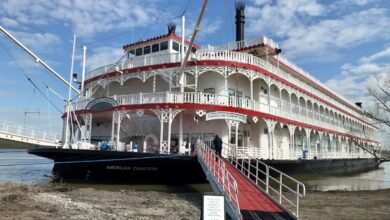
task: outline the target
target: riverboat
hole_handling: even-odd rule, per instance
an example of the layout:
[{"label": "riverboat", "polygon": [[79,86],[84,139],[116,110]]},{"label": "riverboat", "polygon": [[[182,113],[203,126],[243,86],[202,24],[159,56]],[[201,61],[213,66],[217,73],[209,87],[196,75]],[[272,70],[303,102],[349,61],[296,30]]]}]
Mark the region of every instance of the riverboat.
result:
[{"label": "riverboat", "polygon": [[[106,65],[90,71],[82,82],[81,94],[69,104],[64,115],[63,144],[62,149],[31,149],[29,153],[53,159],[55,163],[53,171],[66,179],[143,181],[160,180],[164,182],[193,182],[206,180],[202,170],[193,155],[198,144],[206,144],[212,147],[214,136],[219,135],[222,139],[225,148],[234,149],[234,155],[224,152],[222,156],[248,157],[255,158],[285,170],[300,172],[325,169],[331,172],[338,170],[356,170],[376,167],[372,156],[360,147],[375,148],[379,143],[374,139],[378,128],[373,125],[363,109],[339,95],[284,57],[278,44],[270,38],[263,35],[250,39],[244,39],[244,6],[236,7],[236,41],[221,45],[210,45],[198,46],[175,34],[175,25],[170,24],[166,34],[123,45],[124,61]],[[188,51],[188,62],[183,62]],[[182,37],[185,29],[182,21]],[[74,126],[65,126],[72,122]]]}]

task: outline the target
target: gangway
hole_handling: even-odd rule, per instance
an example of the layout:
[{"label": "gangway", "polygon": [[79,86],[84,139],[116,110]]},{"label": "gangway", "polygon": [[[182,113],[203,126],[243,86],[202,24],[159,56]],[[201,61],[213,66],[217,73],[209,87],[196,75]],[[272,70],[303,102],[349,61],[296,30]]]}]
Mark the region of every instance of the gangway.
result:
[{"label": "gangway", "polygon": [[248,155],[237,157],[237,154],[233,147],[225,144],[223,155],[224,158],[220,158],[207,146],[198,147],[198,159],[207,177],[214,192],[225,197],[225,206],[228,213],[233,219],[298,219],[299,211],[299,198],[305,196],[305,186],[301,183],[293,178],[273,168],[258,160],[253,159]]},{"label": "gangway", "polygon": [[48,146],[53,147],[59,145],[58,135],[57,134],[41,130],[35,128],[27,127],[23,125],[15,123],[4,121],[0,121],[0,140],[11,141],[29,145],[33,145]]}]

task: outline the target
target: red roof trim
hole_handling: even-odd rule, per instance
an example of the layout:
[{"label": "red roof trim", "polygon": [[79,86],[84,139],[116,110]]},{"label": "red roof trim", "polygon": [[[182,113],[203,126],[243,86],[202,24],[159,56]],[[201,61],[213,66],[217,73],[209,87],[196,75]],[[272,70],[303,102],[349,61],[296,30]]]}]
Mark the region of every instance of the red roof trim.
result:
[{"label": "red roof trim", "polygon": [[[268,76],[289,86],[322,102],[350,116],[360,121],[365,124],[372,126],[378,129],[377,127],[367,122],[366,122],[359,118],[340,108],[317,96],[295,85],[284,79],[257,66],[253,66],[253,65],[234,62],[229,61],[225,61],[215,60],[217,61],[209,60],[204,61],[197,61],[196,64],[192,61],[187,64],[188,66],[201,65],[230,66],[248,69],[254,70]],[[138,67],[131,69],[123,70],[124,74],[129,74],[137,72],[145,71],[149,70],[165,68],[179,67],[181,63],[169,63],[165,64],[162,64],[146,66]],[[111,77],[121,75],[117,72],[112,72],[98,76],[97,76],[85,81],[85,84],[87,84],[97,80]]]},{"label": "red roof trim", "polygon": [[[376,143],[380,143],[374,140],[366,139],[362,138],[345,133],[339,132],[332,130],[304,123],[265,113],[256,111],[239,108],[227,106],[214,105],[204,104],[193,104],[187,103],[183,104],[171,103],[156,103],[154,104],[146,104],[126,105],[122,105],[105,111],[122,110],[149,109],[160,108],[164,109],[168,108],[195,109],[201,109],[213,111],[220,111],[235,112],[247,115],[254,116],[271,119],[275,120],[281,123],[285,123],[292,124],[299,126],[313,129],[318,131],[322,131],[339,135],[349,137],[351,136],[359,139]],[[79,110],[75,112],[78,114],[92,113],[94,112],[83,110]]]},{"label": "red roof trim", "polygon": [[[147,43],[154,42],[152,41],[157,41],[166,38],[175,39],[179,41],[181,41],[181,37],[177,36],[176,34],[172,33],[173,34],[168,34],[162,35],[155,37],[147,39],[132,43],[128,44],[123,46],[124,51],[125,50],[130,47],[140,45]],[[193,47],[197,48],[198,50],[199,46],[195,44],[194,44],[193,43]],[[189,45],[190,42],[189,41],[185,41],[185,45]]]}]

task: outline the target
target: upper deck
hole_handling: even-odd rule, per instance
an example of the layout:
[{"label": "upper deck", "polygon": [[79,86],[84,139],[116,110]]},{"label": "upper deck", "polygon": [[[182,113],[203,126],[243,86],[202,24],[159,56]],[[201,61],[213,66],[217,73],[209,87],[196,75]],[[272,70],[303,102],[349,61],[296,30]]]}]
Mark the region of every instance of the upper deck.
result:
[{"label": "upper deck", "polygon": [[[332,91],[321,82],[286,58],[280,55],[275,53],[279,45],[271,39],[265,36],[252,39],[247,39],[237,42],[231,42],[227,44],[219,46],[215,46],[207,45],[198,50],[190,54],[189,65],[204,65],[201,61],[221,61],[212,64],[229,65],[241,64],[250,67],[258,67],[280,79],[284,80],[293,86],[303,89],[304,93],[307,92],[359,118],[364,118],[364,112],[359,108],[344,98],[338,95]],[[127,45],[124,48],[127,58],[125,61],[107,65],[90,71],[87,75],[86,85],[101,79],[117,76],[121,74],[129,74],[141,71],[179,67],[181,62],[180,45],[180,38],[173,34],[167,34],[159,37]],[[157,46],[159,50],[150,51],[150,49]],[[194,51],[198,48],[197,46],[192,49]]]}]

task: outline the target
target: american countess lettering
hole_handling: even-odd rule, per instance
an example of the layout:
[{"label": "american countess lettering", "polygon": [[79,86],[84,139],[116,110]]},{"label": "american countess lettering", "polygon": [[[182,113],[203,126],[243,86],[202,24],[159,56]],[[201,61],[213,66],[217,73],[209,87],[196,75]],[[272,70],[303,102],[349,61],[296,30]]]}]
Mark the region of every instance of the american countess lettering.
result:
[{"label": "american countess lettering", "polygon": [[246,120],[246,115],[241,114],[237,113],[227,112],[217,111],[215,112],[210,112],[206,113],[206,121],[222,119],[229,120],[238,121],[244,123],[246,123],[247,119]]},{"label": "american countess lettering", "polygon": [[143,167],[133,166],[135,167],[127,166],[115,166],[113,165],[109,166],[110,165],[106,166],[106,169],[109,170],[119,170],[136,171],[158,171],[158,167]]}]

